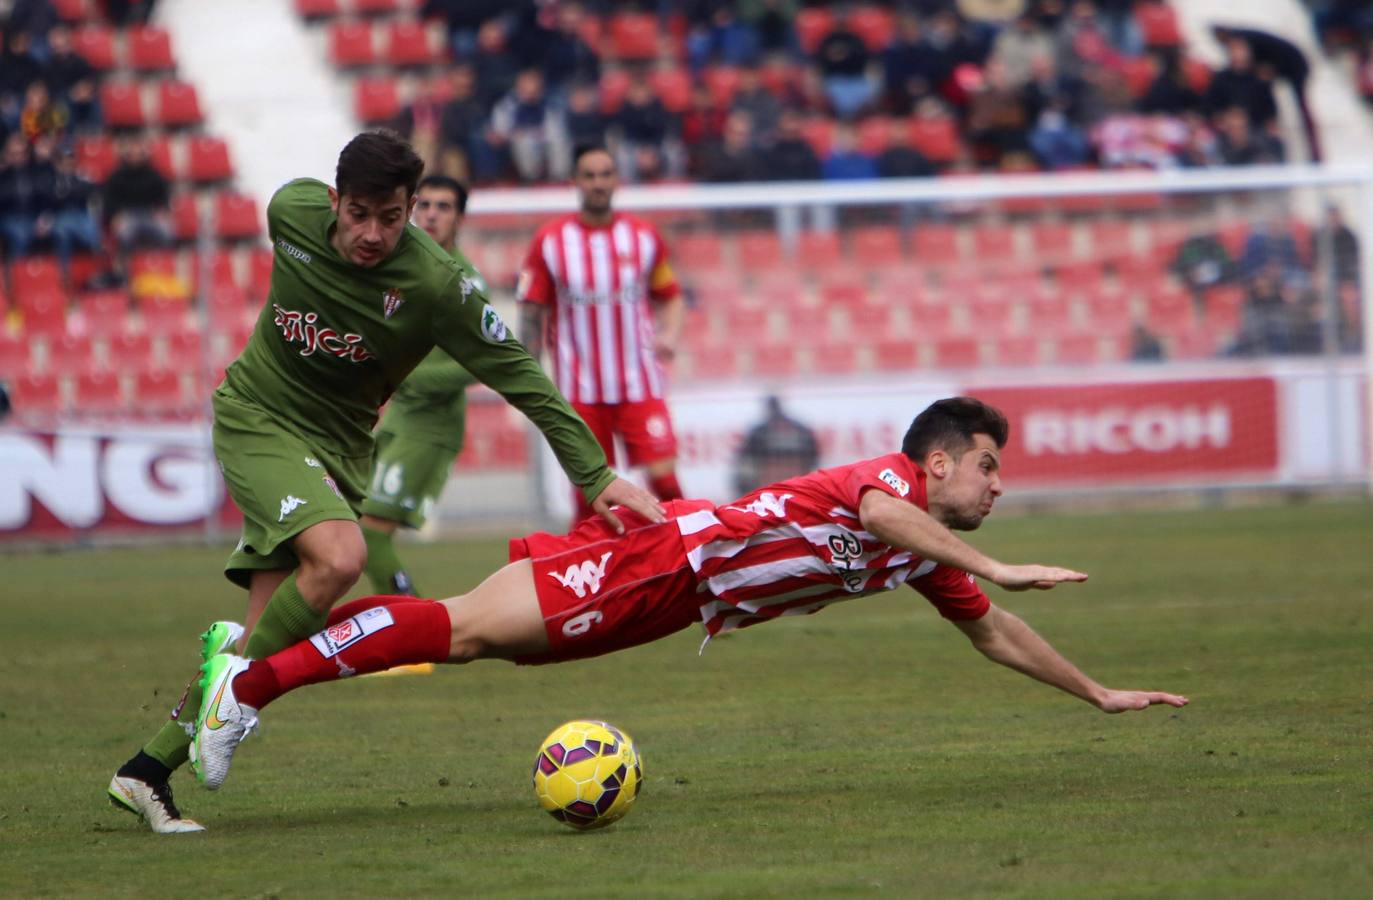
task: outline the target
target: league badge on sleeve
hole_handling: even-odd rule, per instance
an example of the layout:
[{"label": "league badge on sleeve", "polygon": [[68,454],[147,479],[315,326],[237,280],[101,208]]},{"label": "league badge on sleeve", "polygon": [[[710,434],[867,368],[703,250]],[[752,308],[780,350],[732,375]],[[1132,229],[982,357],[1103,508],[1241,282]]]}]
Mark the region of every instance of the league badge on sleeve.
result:
[{"label": "league badge on sleeve", "polygon": [[908,482],[899,476],[890,468],[886,468],[879,473],[879,479],[888,485],[902,497],[907,496],[910,488]]},{"label": "league badge on sleeve", "polygon": [[404,302],[404,299],[399,288],[391,288],[384,292],[383,297],[383,309],[385,318],[389,320],[398,310]]},{"label": "league badge on sleeve", "polygon": [[505,341],[508,333],[506,325],[493,307],[489,303],[484,307],[481,317],[481,330],[484,337],[492,343],[500,343]]}]

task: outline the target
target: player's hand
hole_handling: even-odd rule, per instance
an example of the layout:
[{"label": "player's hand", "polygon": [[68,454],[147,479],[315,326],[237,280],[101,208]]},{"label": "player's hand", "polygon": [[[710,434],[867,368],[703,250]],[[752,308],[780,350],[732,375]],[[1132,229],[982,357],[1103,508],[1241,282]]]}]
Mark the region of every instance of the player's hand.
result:
[{"label": "player's hand", "polygon": [[610,508],[616,505],[624,506],[652,522],[659,523],[666,521],[665,511],[656,498],[644,489],[622,478],[618,477],[599,494],[592,503],[593,510],[608,522],[619,535],[624,533],[624,525]]},{"label": "player's hand", "polygon": [[1189,702],[1187,697],[1161,692],[1107,690],[1097,702],[1098,707],[1106,713],[1113,714],[1131,710],[1141,710],[1153,705],[1164,704],[1176,707],[1186,706]]},{"label": "player's hand", "polygon": [[1085,582],[1088,578],[1088,574],[1065,568],[1034,565],[1002,565],[992,574],[991,581],[1007,591],[1022,591],[1030,589],[1047,590],[1062,582]]}]

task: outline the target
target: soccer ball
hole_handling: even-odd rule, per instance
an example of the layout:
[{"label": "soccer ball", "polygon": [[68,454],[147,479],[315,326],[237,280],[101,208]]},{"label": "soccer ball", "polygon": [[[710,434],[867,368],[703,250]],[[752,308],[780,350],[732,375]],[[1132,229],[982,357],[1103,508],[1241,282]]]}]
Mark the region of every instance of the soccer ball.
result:
[{"label": "soccer ball", "polygon": [[539,750],[533,769],[533,783],[540,805],[555,818],[578,830],[594,829],[610,825],[628,812],[638,795],[642,781],[641,761],[630,736],[614,726],[601,721],[575,720],[557,727],[545,740]]}]

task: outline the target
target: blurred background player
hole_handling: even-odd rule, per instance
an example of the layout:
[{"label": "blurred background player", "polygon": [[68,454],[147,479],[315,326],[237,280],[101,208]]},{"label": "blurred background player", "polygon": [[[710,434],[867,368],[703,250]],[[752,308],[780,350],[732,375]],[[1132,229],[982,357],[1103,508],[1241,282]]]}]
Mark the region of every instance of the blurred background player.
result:
[{"label": "blurred background player", "polygon": [[[579,195],[580,211],[554,219],[540,228],[531,244],[516,291],[521,311],[521,337],[537,359],[546,344],[552,356],[556,383],[596,436],[612,466],[616,463],[615,437],[624,441],[628,465],[645,467],[651,492],[664,501],[683,497],[675,472],[677,442],[665,399],[666,383],[663,364],[673,360],[684,318],[684,302],[660,234],[650,223],[611,208],[618,180],[614,157],[603,145],[579,146],[574,155],[574,182]],[[574,520],[580,521],[592,512],[579,496]]]},{"label": "blurred background player", "polygon": [[819,440],[811,427],[786,413],[778,396],[770,394],[765,401],[765,418],[749,429],[741,444],[737,458],[735,478],[735,493],[741,496],[762,486],[807,473],[818,467],[820,456]]},{"label": "blurred background player", "polygon": [[[422,528],[465,442],[466,388],[477,379],[443,350],[436,347],[397,388],[375,433],[376,451],[373,476],[359,522],[367,549],[366,575],[378,593],[418,595],[418,589],[401,563],[392,539],[397,527]],[[414,222],[461,263],[456,244],[467,204],[468,190],[455,179],[433,174],[420,181],[416,199]],[[488,289],[484,279],[473,269],[477,289],[485,294]]]}]

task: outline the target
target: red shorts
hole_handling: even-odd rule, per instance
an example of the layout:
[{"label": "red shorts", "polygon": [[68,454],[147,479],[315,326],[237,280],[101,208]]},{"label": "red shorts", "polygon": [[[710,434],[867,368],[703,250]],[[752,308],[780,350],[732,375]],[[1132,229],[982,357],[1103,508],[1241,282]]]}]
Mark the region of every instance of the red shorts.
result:
[{"label": "red shorts", "polygon": [[620,506],[615,509],[627,528],[624,536],[618,536],[600,516],[582,521],[567,535],[536,534],[510,540],[510,561],[529,558],[533,565],[533,578],[551,648],[545,653],[515,659],[518,664],[543,664],[597,656],[660,639],[700,621],[698,581],[686,558],[680,533],[673,517],[712,506],[708,501],[672,501],[665,504],[670,519],[663,524],[653,524]]},{"label": "red shorts", "polygon": [[662,460],[675,458],[677,454],[677,441],[665,400],[659,398],[642,401],[611,404],[572,404],[575,410],[589,426],[603,449],[611,466],[617,464],[613,437],[618,433],[625,444],[628,466],[639,466]]}]

